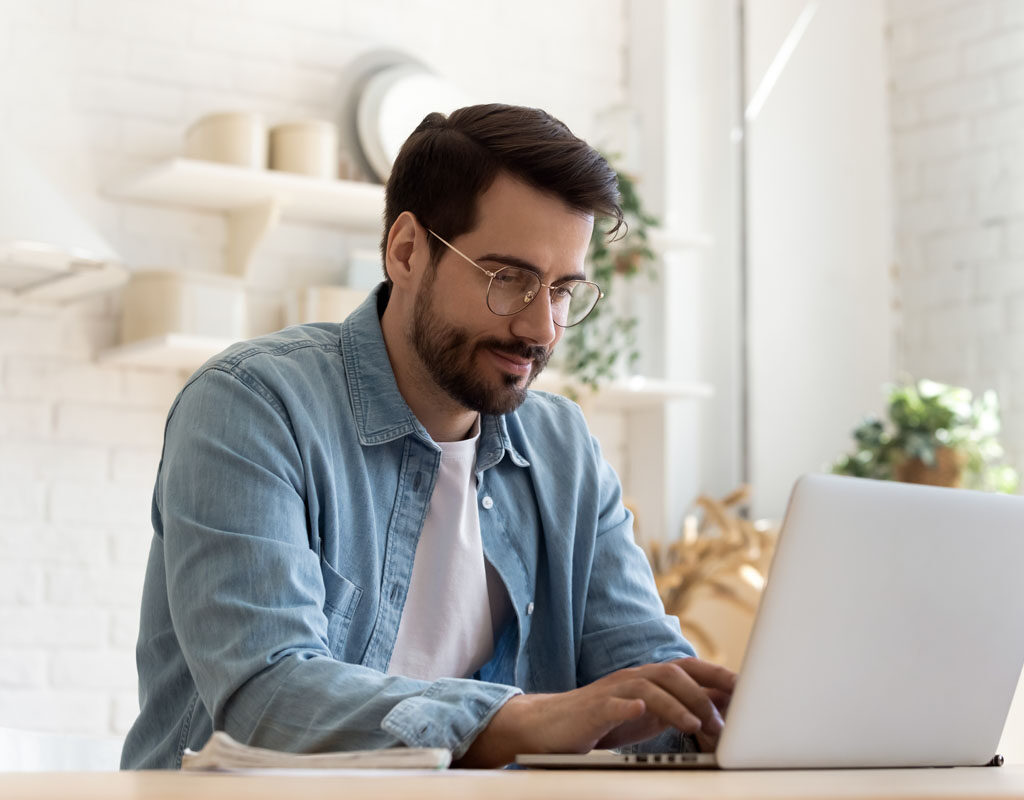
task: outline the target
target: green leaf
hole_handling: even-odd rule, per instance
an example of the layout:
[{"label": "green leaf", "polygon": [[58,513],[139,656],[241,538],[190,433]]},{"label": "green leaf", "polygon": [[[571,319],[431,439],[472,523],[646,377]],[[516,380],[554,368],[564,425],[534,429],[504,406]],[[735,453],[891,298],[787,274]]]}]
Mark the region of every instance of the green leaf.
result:
[{"label": "green leaf", "polygon": [[963,479],[964,485],[990,491],[1017,492],[1020,482],[1017,470],[999,462],[1005,454],[997,438],[1001,429],[998,396],[991,389],[975,397],[969,389],[923,379],[913,383],[886,386],[888,419],[883,421],[873,417],[866,418],[851,432],[857,448],[851,453],[843,456],[832,465],[832,470],[842,474],[891,479],[895,462],[917,458],[929,466],[936,466],[938,449],[944,446],[956,450],[965,464]]},{"label": "green leaf", "polygon": [[[594,227],[588,252],[588,273],[602,288],[606,296],[583,323],[567,330],[562,346],[560,356],[564,371],[589,387],[597,389],[604,382],[615,375],[619,364],[630,366],[636,363],[640,355],[636,345],[637,318],[616,313],[611,297],[618,279],[634,280],[642,276],[652,280],[657,274],[655,267],[656,255],[648,245],[650,228],[658,224],[657,219],[645,210],[634,177],[616,168],[623,211],[627,229],[625,235],[613,241],[608,239],[609,221],[602,221]],[[614,156],[605,155],[614,168]]]}]

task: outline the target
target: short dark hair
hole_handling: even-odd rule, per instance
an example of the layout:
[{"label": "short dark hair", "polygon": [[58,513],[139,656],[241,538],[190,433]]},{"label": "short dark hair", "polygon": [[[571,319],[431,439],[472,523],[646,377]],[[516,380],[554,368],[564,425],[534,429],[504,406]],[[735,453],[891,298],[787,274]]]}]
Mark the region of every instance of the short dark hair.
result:
[{"label": "short dark hair", "polygon": [[[449,241],[473,229],[476,223],[477,199],[503,171],[531,186],[559,197],[573,210],[615,220],[608,234],[615,235],[624,223],[616,172],[599,152],[572,133],[566,125],[541,109],[498,104],[464,106],[448,115],[429,113],[404,143],[396,159],[386,185],[385,221],[381,250],[387,282],[386,253],[388,235],[398,216],[408,210],[422,223]],[[442,244],[430,237],[431,262],[436,262]]]}]

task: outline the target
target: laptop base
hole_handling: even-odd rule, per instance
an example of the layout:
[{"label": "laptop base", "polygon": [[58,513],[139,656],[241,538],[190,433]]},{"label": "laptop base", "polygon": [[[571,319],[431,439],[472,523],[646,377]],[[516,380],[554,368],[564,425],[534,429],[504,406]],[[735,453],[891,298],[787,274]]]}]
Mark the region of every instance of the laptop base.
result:
[{"label": "laptop base", "polygon": [[598,750],[583,754],[521,754],[516,756],[515,765],[533,768],[566,769],[718,769],[717,762],[713,753],[619,753]]}]

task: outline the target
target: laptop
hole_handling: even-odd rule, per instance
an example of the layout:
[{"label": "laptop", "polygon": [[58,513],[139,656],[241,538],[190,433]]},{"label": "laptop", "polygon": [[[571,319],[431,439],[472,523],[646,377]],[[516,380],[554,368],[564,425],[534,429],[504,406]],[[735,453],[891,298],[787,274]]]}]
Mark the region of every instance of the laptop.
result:
[{"label": "laptop", "polygon": [[722,733],[715,754],[621,754],[604,751],[583,755],[521,755],[515,760],[526,767],[715,767],[727,769],[943,767],[997,763],[994,756],[1024,662],[1024,497],[828,475],[805,475],[792,491],[767,581]]}]

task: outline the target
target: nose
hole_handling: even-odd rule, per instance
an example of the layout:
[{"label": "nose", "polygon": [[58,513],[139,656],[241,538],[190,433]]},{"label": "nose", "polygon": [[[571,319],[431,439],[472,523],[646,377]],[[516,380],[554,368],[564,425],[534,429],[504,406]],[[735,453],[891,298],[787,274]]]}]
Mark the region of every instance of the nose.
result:
[{"label": "nose", "polygon": [[563,329],[554,324],[552,313],[550,290],[546,287],[542,286],[537,296],[526,308],[511,317],[510,332],[518,338],[528,341],[533,344],[550,348],[557,342]]}]

